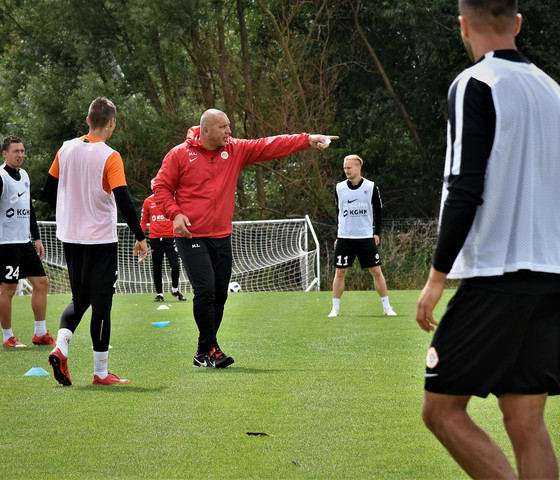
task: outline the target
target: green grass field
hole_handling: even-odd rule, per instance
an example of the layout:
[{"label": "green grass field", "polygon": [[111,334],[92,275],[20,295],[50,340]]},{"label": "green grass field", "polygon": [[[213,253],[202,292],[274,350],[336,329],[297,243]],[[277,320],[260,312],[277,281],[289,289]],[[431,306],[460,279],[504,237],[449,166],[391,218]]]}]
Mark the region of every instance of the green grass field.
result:
[{"label": "green grass field", "polygon": [[[29,297],[14,298],[13,330],[22,342],[30,344],[28,349],[1,349],[0,366],[1,397],[0,478],[31,479],[165,479],[169,478],[210,479],[452,479],[467,478],[422,424],[420,416],[425,355],[431,336],[420,330],[413,319],[418,291],[392,291],[389,297],[399,317],[383,317],[379,297],[373,292],[345,292],[339,318],[326,318],[331,306],[331,292],[293,293],[231,293],[219,338],[223,350],[235,358],[235,364],[224,370],[192,368],[197,333],[192,316],[192,294],[185,303],[166,297],[169,310],[158,310],[152,295],[116,295],[114,301],[109,370],[132,381],[130,385],[92,386],[93,360],[89,330],[89,311],[70,344],[69,369],[74,385],[62,388],[54,379],[46,357],[52,347],[30,345],[33,328]],[[489,431],[512,459],[511,449],[503,429],[494,397],[473,400],[470,411],[475,420]],[[47,326],[56,335],[60,314],[70,297],[50,296]],[[547,417],[555,446],[560,443],[560,416],[556,397],[549,401]],[[44,367],[49,376],[23,376],[31,367]],[[166,328],[155,328],[151,322],[170,320]],[[452,292],[448,291],[438,308],[439,315]],[[253,436],[246,432],[265,433],[270,436]]]}]

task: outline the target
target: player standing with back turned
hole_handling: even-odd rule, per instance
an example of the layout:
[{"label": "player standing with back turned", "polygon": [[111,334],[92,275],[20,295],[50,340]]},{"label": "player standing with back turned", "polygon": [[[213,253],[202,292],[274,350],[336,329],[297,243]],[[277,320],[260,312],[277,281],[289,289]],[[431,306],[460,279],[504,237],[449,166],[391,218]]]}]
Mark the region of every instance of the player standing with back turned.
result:
[{"label": "player standing with back turned", "polygon": [[105,97],[98,97],[91,103],[88,111],[87,122],[90,128],[88,134],[65,142],[58,152],[50,169],[44,192],[49,203],[56,212],[57,236],[63,243],[73,298],[62,314],[55,347],[48,357],[56,380],[63,385],[72,385],[67,365],[69,343],[85,312],[91,307],[91,319],[90,330],[93,346],[94,368],[93,385],[104,385],[130,382],[126,379],[122,379],[108,371],[108,355],[111,327],[111,312],[113,295],[118,273],[117,206],[137,239],[133,254],[139,256],[139,262],[143,261],[148,253],[147,243],[126,185],[123,161],[120,154],[106,144],[115,130],[117,110],[114,104]]},{"label": "player standing with back turned", "polygon": [[[505,428],[513,447],[519,479],[558,479],[558,463],[544,420],[544,411],[548,396],[560,394],[560,210],[559,205],[560,165],[560,86],[516,50],[515,37],[522,27],[516,0],[459,0],[461,34],[467,51],[475,64],[461,73],[451,85],[448,95],[448,148],[445,167],[439,233],[429,277],[418,301],[416,319],[420,327],[428,332],[437,327],[427,355],[423,413],[424,422],[464,470],[473,478],[512,479],[517,477],[502,449],[468,415],[467,408],[472,395],[486,397],[491,393],[497,396]],[[438,325],[433,315],[434,308],[440,299],[448,276],[463,279]]]}]

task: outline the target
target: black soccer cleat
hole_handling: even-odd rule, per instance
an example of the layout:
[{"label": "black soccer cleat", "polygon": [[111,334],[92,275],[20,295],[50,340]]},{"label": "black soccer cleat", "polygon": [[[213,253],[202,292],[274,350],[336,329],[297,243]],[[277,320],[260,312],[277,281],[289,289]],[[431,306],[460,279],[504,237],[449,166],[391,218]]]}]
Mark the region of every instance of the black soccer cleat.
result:
[{"label": "black soccer cleat", "polygon": [[221,350],[219,347],[213,347],[208,355],[209,359],[210,366],[214,368],[225,368],[234,363],[234,359],[223,352]]},{"label": "black soccer cleat", "polygon": [[164,298],[163,295],[159,294],[155,297],[154,302],[164,302]]},{"label": "black soccer cleat", "polygon": [[199,354],[197,351],[193,359],[193,367],[211,367],[208,354]]},{"label": "black soccer cleat", "polygon": [[172,292],[172,296],[177,297],[178,300],[181,301],[186,301],[186,297],[182,295],[180,291],[176,291],[178,292]]}]

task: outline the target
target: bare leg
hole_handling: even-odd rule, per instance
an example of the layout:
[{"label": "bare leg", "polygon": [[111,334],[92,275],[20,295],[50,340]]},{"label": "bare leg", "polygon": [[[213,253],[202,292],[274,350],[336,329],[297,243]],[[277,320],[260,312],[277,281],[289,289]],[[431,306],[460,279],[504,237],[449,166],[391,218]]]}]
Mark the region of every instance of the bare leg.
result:
[{"label": "bare leg", "polygon": [[472,420],[467,413],[467,406],[471,396],[456,396],[440,394],[425,391],[422,416],[426,425],[438,439],[467,474],[476,479],[513,479],[517,478],[505,455],[494,441],[479,427]]},{"label": "bare leg", "polygon": [[502,411],[504,424],[513,447],[520,479],[558,479],[558,464],[544,420],[544,411],[547,398],[547,394],[533,395],[503,394],[499,399],[499,406]]},{"label": "bare leg", "polygon": [[385,279],[380,266],[368,268],[370,272],[373,277],[374,283],[374,287],[381,298],[386,297],[388,294],[386,283]]},{"label": "bare leg", "polygon": [[340,299],[344,291],[345,287],[345,277],[347,273],[348,269],[346,268],[336,268],[335,276],[333,282],[333,298],[337,298]]},{"label": "bare leg", "polygon": [[15,293],[17,289],[17,284],[5,283],[0,283],[0,322],[3,329],[8,329],[12,327],[11,319],[12,315],[12,300]]},{"label": "bare leg", "polygon": [[41,277],[30,277],[28,278],[33,288],[31,299],[31,305],[34,315],[35,321],[46,320],[47,300],[47,294],[49,286],[49,280],[47,276]]}]

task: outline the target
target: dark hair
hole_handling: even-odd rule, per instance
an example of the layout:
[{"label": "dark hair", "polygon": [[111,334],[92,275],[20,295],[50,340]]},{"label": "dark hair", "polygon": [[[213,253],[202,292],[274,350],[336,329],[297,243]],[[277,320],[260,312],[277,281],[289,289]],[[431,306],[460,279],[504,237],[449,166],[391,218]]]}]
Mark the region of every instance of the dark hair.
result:
[{"label": "dark hair", "polygon": [[89,105],[88,115],[90,127],[93,129],[101,128],[106,126],[112,118],[116,118],[117,110],[113,102],[112,102],[105,97],[98,97]]},{"label": "dark hair", "polygon": [[494,17],[504,15],[508,17],[514,17],[518,11],[518,0],[459,0],[459,6],[460,10],[473,10],[486,13]]},{"label": "dark hair", "polygon": [[10,144],[15,143],[22,143],[23,145],[23,140],[19,137],[14,135],[10,135],[3,139],[2,144],[2,151],[8,151]]}]

